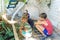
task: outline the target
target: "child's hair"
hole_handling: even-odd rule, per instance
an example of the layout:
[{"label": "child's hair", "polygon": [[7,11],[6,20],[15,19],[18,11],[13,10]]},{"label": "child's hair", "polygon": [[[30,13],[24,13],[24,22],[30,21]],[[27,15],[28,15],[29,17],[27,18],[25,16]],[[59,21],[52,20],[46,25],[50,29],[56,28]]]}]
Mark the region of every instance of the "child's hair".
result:
[{"label": "child's hair", "polygon": [[27,16],[28,16],[28,13],[25,13],[22,15]]},{"label": "child's hair", "polygon": [[21,19],[27,19],[27,16],[25,15],[21,17],[23,18]]},{"label": "child's hair", "polygon": [[25,10],[24,13],[28,13],[28,10]]},{"label": "child's hair", "polygon": [[28,16],[29,19],[30,15],[30,13],[29,15],[28,10],[25,10],[24,14],[22,14]]},{"label": "child's hair", "polygon": [[42,13],[38,16],[45,19],[47,18],[47,14],[46,13]]}]

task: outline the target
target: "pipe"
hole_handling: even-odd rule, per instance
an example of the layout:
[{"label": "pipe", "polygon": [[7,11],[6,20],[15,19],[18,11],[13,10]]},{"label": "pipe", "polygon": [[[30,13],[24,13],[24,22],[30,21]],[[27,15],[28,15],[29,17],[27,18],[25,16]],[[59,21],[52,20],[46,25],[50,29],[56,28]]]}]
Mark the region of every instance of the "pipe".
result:
[{"label": "pipe", "polygon": [[11,19],[12,20],[13,20],[15,16],[18,12],[24,5],[24,2],[16,11],[13,15]]},{"label": "pipe", "polygon": [[15,16],[18,12],[25,4],[27,2],[30,0],[26,0],[25,3],[23,3],[16,11],[13,15],[11,19],[12,20],[13,20]]},{"label": "pipe", "polygon": [[[13,23],[12,26],[14,34],[15,40],[19,40],[18,33],[17,35],[16,29]],[[11,19],[11,21],[13,21],[15,16],[18,12],[25,4],[23,3],[16,11],[13,15]]]},{"label": "pipe", "polygon": [[[14,34],[15,40],[19,40],[18,33],[17,35],[16,29],[13,23],[12,26]],[[24,5],[24,4],[20,7],[19,7],[13,15],[11,19],[11,21],[13,21],[15,16],[18,12]]]}]

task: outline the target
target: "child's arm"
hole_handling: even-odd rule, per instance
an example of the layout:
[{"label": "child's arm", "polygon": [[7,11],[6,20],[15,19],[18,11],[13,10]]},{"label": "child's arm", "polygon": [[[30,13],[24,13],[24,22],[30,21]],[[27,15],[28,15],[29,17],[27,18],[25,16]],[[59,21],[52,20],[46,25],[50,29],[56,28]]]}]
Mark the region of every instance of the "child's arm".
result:
[{"label": "child's arm", "polygon": [[43,25],[36,25],[36,27],[41,34],[44,35],[43,30],[45,29],[41,26]]},{"label": "child's arm", "polygon": [[22,31],[22,27],[20,27],[19,32],[21,35]]},{"label": "child's arm", "polygon": [[37,25],[42,25],[42,22],[38,21],[33,24]]},{"label": "child's arm", "polygon": [[42,28],[42,23],[38,21],[38,22],[35,23],[35,26],[44,37],[43,29],[44,30],[43,26]]}]

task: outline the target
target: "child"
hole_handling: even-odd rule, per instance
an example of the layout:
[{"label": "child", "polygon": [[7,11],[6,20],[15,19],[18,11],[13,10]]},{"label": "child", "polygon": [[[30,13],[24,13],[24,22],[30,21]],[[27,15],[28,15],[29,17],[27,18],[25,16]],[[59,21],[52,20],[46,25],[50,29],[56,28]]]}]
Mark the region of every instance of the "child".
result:
[{"label": "child", "polygon": [[24,14],[22,15],[25,16],[23,15],[27,16],[28,18],[28,22],[30,25],[32,29],[34,25],[34,23],[33,21],[30,17],[30,13],[29,15],[28,10],[25,10]]},{"label": "child", "polygon": [[[21,35],[22,35],[23,37],[26,37],[26,36],[32,36],[27,34],[28,33],[30,34],[32,33],[32,28],[30,26],[27,21],[28,20],[26,16],[23,16],[22,19],[21,19],[20,30],[19,30]],[[27,35],[26,35],[27,34]]]},{"label": "child", "polygon": [[39,19],[35,24],[36,28],[40,31],[38,32],[41,32],[43,36],[48,36],[52,35],[53,31],[53,28],[51,23],[47,17],[47,14],[46,13],[42,13],[39,15]]}]

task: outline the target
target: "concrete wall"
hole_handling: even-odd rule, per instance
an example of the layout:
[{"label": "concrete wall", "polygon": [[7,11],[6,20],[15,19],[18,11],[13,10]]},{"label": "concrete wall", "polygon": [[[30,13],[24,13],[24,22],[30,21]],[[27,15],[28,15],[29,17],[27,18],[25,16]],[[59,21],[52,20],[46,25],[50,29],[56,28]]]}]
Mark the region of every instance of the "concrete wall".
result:
[{"label": "concrete wall", "polygon": [[[51,21],[54,26],[60,29],[59,25],[60,27],[60,0],[51,0],[51,1],[51,5],[50,8],[46,5],[50,3],[49,1],[50,1],[50,0],[48,1],[44,0],[29,0],[27,4],[22,8],[22,11],[26,10],[26,8],[31,16],[31,18],[38,19],[39,14],[43,12],[47,13],[48,17]],[[19,14],[20,14],[20,13],[19,12]]]},{"label": "concrete wall", "polygon": [[[43,12],[47,13],[48,15],[48,11],[49,9],[47,5],[49,2],[46,2],[46,0],[29,0],[27,4],[22,8],[22,12],[27,9],[31,17],[31,18],[36,19],[38,19],[39,14]],[[7,13],[10,14],[11,14],[11,10],[8,10]],[[21,13],[18,12],[20,16]],[[9,13],[9,11],[10,11],[10,12]]]},{"label": "concrete wall", "polygon": [[48,14],[49,9],[47,5],[49,2],[46,2],[46,0],[29,0],[28,2],[23,9],[24,10],[26,10],[27,9],[31,16],[31,18],[38,19],[39,14],[43,12],[47,13]]},{"label": "concrete wall", "polygon": [[54,26],[60,29],[60,0],[53,0],[51,4],[51,7],[49,13],[49,18],[52,22]]},{"label": "concrete wall", "polygon": [[46,5],[50,3],[50,0],[49,1],[43,0],[32,0],[34,1],[30,0],[29,1],[27,5],[25,5],[24,9],[28,9],[29,12],[32,18],[37,18],[39,14],[43,12],[47,13],[48,17],[51,21],[54,26],[60,29],[60,0],[51,0],[51,4],[50,8]]}]

